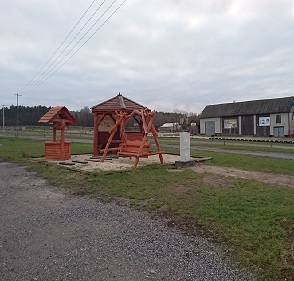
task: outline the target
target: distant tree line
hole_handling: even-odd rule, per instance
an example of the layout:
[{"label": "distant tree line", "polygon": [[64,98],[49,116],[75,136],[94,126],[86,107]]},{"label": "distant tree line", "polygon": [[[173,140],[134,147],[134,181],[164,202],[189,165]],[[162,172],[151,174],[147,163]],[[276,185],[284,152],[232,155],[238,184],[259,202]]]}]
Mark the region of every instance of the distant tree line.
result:
[{"label": "distant tree line", "polygon": [[[31,107],[27,106],[18,106],[18,125],[21,126],[29,125],[30,126],[39,125],[38,120],[52,107],[48,107],[39,105],[40,106],[35,106]],[[7,126],[16,126],[17,120],[17,106],[12,105],[8,108],[4,106],[4,125]],[[0,124],[3,126],[3,108],[1,108]]]},{"label": "distant tree line", "polygon": [[[155,127],[159,127],[165,123],[179,123],[185,131],[189,126],[189,124],[194,123],[199,124],[199,115],[193,113],[181,112],[177,110],[171,113],[165,112],[157,112],[154,122]],[[48,107],[39,105],[31,107],[27,106],[18,106],[18,126],[39,126],[41,125],[38,121],[43,115],[49,111],[52,107]],[[77,121],[78,126],[85,127],[93,127],[94,124],[93,115],[90,108],[86,107],[77,111],[71,111],[71,113]],[[13,105],[9,107],[4,107],[4,120],[5,126],[16,126],[17,118],[17,106]],[[0,125],[3,126],[3,107],[0,110]],[[132,120],[129,125],[132,126],[137,122],[134,120]]]},{"label": "distant tree line", "polygon": [[86,127],[93,127],[94,125],[94,120],[93,115],[91,109],[86,106],[82,109],[78,111],[71,112],[71,113],[77,121],[77,126]]},{"label": "distant tree line", "polygon": [[199,125],[200,120],[199,122],[200,115],[198,115],[194,113],[180,112],[176,110],[175,111],[171,113],[165,112],[157,112],[156,115],[154,122],[155,127],[159,127],[165,123],[179,123],[181,126],[183,130],[187,130],[191,123],[195,123]]}]

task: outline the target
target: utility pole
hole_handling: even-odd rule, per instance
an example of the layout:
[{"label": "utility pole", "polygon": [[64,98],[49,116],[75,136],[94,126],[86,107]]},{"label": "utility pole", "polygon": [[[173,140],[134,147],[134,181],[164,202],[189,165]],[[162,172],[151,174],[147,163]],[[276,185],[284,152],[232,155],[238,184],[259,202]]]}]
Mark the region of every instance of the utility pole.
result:
[{"label": "utility pole", "polygon": [[18,94],[14,94],[17,98],[17,120],[16,118],[17,122],[16,120],[17,132],[17,138],[18,136],[18,97],[23,95],[16,93]]},{"label": "utility pole", "polygon": [[5,127],[4,114],[4,109],[5,105],[2,105],[3,115],[3,134],[5,131]]}]

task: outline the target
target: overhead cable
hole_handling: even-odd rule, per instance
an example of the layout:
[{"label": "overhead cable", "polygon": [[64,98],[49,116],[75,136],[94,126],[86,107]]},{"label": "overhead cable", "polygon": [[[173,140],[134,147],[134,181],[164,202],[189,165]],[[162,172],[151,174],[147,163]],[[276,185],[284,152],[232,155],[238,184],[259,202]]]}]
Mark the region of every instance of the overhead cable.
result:
[{"label": "overhead cable", "polygon": [[[64,48],[50,65],[47,67],[31,85],[32,87],[37,84],[49,73],[54,69],[56,65],[54,65],[56,62],[67,49],[78,36],[81,32],[83,30],[93,17],[98,11],[105,2],[107,0],[104,0],[96,10],[90,17],[80,30],[77,33],[69,43]],[[50,69],[53,65],[53,69],[50,70]],[[117,0],[113,1],[116,2]],[[55,54],[57,52],[56,50]],[[51,59],[53,57],[52,55]],[[59,61],[57,64],[58,65]]]},{"label": "overhead cable", "polygon": [[95,31],[80,47],[64,62],[49,76],[43,81],[39,84],[39,85],[43,83],[47,80],[55,73],[64,65],[82,48],[95,34],[99,31],[112,16],[116,13],[127,0],[124,0],[115,10],[99,27],[99,28],[95,30]]},{"label": "overhead cable", "polygon": [[39,81],[33,85],[30,89],[31,90],[37,87],[42,84],[46,81],[64,65],[85,45],[106,23],[121,7],[127,0],[124,0],[108,17],[95,31],[92,35],[87,38],[71,55],[71,53],[92,29],[109,10],[114,4],[117,0],[114,0],[110,5],[104,12],[95,22],[87,31],[78,41],[65,55],[53,68],[43,75],[41,79],[37,80]]},{"label": "overhead cable", "polygon": [[[74,49],[85,37],[94,27],[113,5],[117,0],[114,0],[112,3],[96,21],[87,31],[79,40],[65,55],[55,66],[55,67],[48,72],[43,78],[42,80],[38,82],[36,86],[38,86],[42,84],[42,83],[46,81],[64,65],[93,37],[105,24],[120,8],[127,0],[124,0],[110,15],[99,27],[100,28],[96,29],[94,33],[89,37],[82,44],[74,53],[70,55],[70,54]],[[64,62],[62,60],[66,59]],[[65,58],[69,57],[68,58],[68,59]]]},{"label": "overhead cable", "polygon": [[96,0],[93,0],[92,2],[83,14],[75,25],[63,41],[53,54],[41,68],[35,75],[21,90],[22,91],[32,83],[33,81],[38,75],[46,66],[51,60],[58,51],[66,41],[75,29],[77,26],[85,16],[86,14],[92,6]]}]

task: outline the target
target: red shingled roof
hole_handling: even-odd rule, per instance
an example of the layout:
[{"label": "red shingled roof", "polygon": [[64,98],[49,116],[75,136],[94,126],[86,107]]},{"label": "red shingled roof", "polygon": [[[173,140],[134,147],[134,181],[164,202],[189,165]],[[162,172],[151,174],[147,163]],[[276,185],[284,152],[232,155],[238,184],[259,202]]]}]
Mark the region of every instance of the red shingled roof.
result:
[{"label": "red shingled roof", "polygon": [[42,123],[52,123],[60,119],[66,120],[66,123],[75,125],[78,123],[69,111],[65,106],[57,106],[52,108],[37,122]]},{"label": "red shingled roof", "polygon": [[119,93],[118,95],[106,101],[92,107],[92,112],[99,111],[114,111],[118,110],[129,111],[144,109],[146,108],[146,107],[131,100],[125,97]]}]

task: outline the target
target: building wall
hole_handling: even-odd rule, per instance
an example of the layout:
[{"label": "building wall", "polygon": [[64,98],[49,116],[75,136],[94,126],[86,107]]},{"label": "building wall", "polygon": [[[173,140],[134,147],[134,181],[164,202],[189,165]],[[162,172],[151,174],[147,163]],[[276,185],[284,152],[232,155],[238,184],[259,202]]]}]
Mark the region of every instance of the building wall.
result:
[{"label": "building wall", "polygon": [[162,132],[171,132],[175,131],[175,128],[172,126],[168,127],[159,127],[159,131]]},{"label": "building wall", "polygon": [[[289,133],[290,126],[289,121],[289,113],[283,113],[279,114],[271,114],[270,116],[271,120],[270,129],[270,135],[273,136],[274,136],[274,128],[277,127],[283,127],[284,129],[284,134],[286,137]],[[281,119],[279,120],[282,122],[276,122],[277,120],[277,115],[280,115]]]},{"label": "building wall", "polygon": [[224,135],[239,135],[239,130],[240,126],[239,121],[240,118],[237,116],[232,116],[230,117],[223,117],[222,120],[222,131]]},{"label": "building wall", "polygon": [[263,137],[269,137],[270,135],[271,124],[265,119],[271,120],[270,115],[271,114],[256,114],[256,136]]},{"label": "building wall", "polygon": [[289,113],[289,136],[294,138],[294,112],[290,112],[292,113]]},{"label": "building wall", "polygon": [[240,125],[240,135],[254,135],[254,116],[250,115],[246,116],[240,116],[241,122],[239,123]]},{"label": "building wall", "polygon": [[165,126],[161,126],[158,128],[160,132],[178,132],[181,128],[181,126],[177,123],[174,124],[169,126],[163,125]]},{"label": "building wall", "polygon": [[[266,137],[273,136],[279,132],[279,136],[294,136],[294,117],[293,113],[282,113],[278,114],[265,114],[242,116],[237,116],[218,118],[212,118],[200,119],[200,134],[206,134],[206,122],[214,122],[214,134],[237,135],[254,135],[262,137]],[[260,121],[267,118],[270,119],[269,123],[263,124]],[[280,120],[276,117],[280,114]],[[280,133],[283,132],[283,135]]]},{"label": "building wall", "polygon": [[200,134],[206,134],[206,130],[205,132],[206,127],[205,123],[208,122],[214,122],[215,127],[215,131],[214,134],[221,134],[222,132],[222,127],[221,118],[207,118],[205,119],[200,119]]}]

